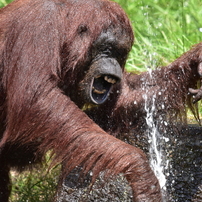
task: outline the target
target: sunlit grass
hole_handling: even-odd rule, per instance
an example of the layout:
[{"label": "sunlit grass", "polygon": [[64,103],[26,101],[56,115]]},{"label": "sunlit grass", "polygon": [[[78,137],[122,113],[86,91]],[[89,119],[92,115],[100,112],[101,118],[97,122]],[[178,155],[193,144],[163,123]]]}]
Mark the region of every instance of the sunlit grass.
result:
[{"label": "sunlit grass", "polygon": [[0,0],[0,8],[7,5],[9,3],[13,1],[14,0]]},{"label": "sunlit grass", "polygon": [[23,173],[19,173],[14,170],[11,172],[12,184],[12,193],[11,195],[10,202],[48,202],[52,201],[54,195],[57,187],[58,178],[59,176],[60,166],[58,166],[50,170],[48,170],[49,166],[47,164],[40,168],[36,168],[31,171],[24,171]]},{"label": "sunlit grass", "polygon": [[[182,54],[191,48],[195,44],[201,42],[202,38],[202,22],[201,18],[202,14],[202,0],[182,0],[178,1],[172,0],[169,1],[165,0],[143,0],[139,1],[133,0],[116,0],[125,10],[131,20],[135,34],[135,43],[129,56],[126,67],[130,71],[141,72],[146,71],[148,67],[157,68],[155,67],[167,65],[173,61]],[[199,111],[201,117],[202,115],[202,105],[200,101],[199,106]],[[192,120],[192,115],[189,112],[188,116]]]},{"label": "sunlit grass", "polygon": [[193,45],[200,42],[202,38],[202,33],[200,28],[202,27],[201,14],[202,16],[202,2],[199,0],[183,0],[179,1],[171,0],[170,1],[164,0],[143,0],[139,1],[133,0],[116,0],[125,10],[131,20],[134,30],[136,39],[127,64],[127,69],[135,68],[142,71],[145,71],[147,66],[151,66],[154,67],[159,66],[166,65],[177,58],[184,52],[188,50]]}]

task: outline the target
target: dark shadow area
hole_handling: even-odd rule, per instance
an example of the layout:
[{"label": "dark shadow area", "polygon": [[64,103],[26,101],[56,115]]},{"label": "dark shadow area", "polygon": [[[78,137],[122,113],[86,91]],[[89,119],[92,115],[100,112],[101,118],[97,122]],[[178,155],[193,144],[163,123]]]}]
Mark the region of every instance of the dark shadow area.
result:
[{"label": "dark shadow area", "polygon": [[168,185],[168,191],[171,193],[173,202],[185,202],[198,201],[196,202],[202,201],[202,198],[199,198],[199,195],[202,195],[199,190],[199,186],[202,185],[202,128],[196,126],[190,125],[188,129],[183,129],[181,133],[177,136],[175,138],[173,143],[170,147],[170,151],[173,151],[169,154],[170,156],[170,172],[170,176],[167,177]]}]

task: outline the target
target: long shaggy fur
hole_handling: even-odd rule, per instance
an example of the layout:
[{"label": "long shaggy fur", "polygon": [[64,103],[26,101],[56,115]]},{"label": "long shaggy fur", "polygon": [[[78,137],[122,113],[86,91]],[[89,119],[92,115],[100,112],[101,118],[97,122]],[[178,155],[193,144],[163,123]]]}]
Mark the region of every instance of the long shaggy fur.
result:
[{"label": "long shaggy fur", "polygon": [[114,34],[120,35],[126,32],[130,38],[129,45],[133,44],[133,33],[128,19],[123,11],[116,3],[103,0],[88,0],[84,1],[64,0],[17,0],[0,10],[0,60],[1,114],[0,155],[0,202],[7,202],[9,193],[9,169],[13,167],[22,170],[29,166],[40,162],[47,151],[51,150],[54,155],[53,162],[58,163],[63,162],[64,176],[77,166],[82,165],[85,173],[92,169],[94,181],[100,171],[106,170],[108,174],[124,173],[134,191],[134,200],[140,200],[161,201],[161,196],[158,182],[149,166],[147,160],[142,151],[127,144],[106,133],[97,125],[79,108],[80,100],[77,93],[79,89],[78,84],[82,79],[85,71],[92,59],[90,53],[95,41],[101,33],[106,31],[110,28],[114,30]]},{"label": "long shaggy fur", "polygon": [[[0,202],[7,202],[9,194],[9,170],[13,167],[22,170],[31,165],[41,162],[47,151],[52,151],[54,163],[63,163],[63,171],[62,176],[66,175],[77,166],[82,165],[84,173],[93,170],[93,182],[101,171],[105,171],[109,175],[124,173],[133,190],[134,196],[134,201],[161,201],[161,195],[158,182],[152,171],[144,154],[141,150],[125,143],[105,132],[113,134],[117,132],[124,132],[139,124],[139,118],[144,116],[144,93],[151,98],[155,93],[157,102],[167,106],[158,111],[180,112],[185,108],[185,102],[189,100],[187,95],[188,87],[195,87],[198,77],[197,68],[200,58],[200,44],[168,66],[154,71],[152,79],[148,72],[141,75],[134,75],[125,73],[122,81],[114,90],[106,104],[92,108],[84,113],[80,108],[85,104],[80,102],[78,84],[83,78],[84,74],[92,59],[91,51],[98,36],[109,28],[114,30],[114,34],[121,35],[126,32],[130,39],[128,43],[132,46],[133,40],[133,34],[129,20],[123,11],[116,3],[105,0],[88,0],[84,1],[70,0],[17,0],[0,10],[0,119],[1,123],[0,136]],[[161,98],[159,91],[165,95]]]}]

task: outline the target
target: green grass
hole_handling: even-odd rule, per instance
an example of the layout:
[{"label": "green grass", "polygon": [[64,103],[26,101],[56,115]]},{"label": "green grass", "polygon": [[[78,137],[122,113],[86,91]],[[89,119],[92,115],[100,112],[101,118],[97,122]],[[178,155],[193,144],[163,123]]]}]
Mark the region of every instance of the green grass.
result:
[{"label": "green grass", "polygon": [[[201,20],[202,12],[202,1],[200,0],[143,0],[116,0],[125,10],[131,20],[135,34],[135,43],[129,56],[126,67],[130,71],[141,72],[147,70],[148,66],[154,68],[158,66],[167,65],[178,57],[184,52],[188,50],[193,45],[200,42],[202,38],[202,18]],[[13,176],[13,181],[12,202],[26,202],[29,195],[29,202],[34,202],[38,201],[45,202],[49,201],[49,197],[51,196],[56,185],[56,177],[58,173],[58,169],[53,169],[51,174],[45,174],[43,169],[41,170],[36,170],[30,174],[27,172],[17,177],[15,172]],[[0,0],[0,7],[4,6],[12,0]],[[202,113],[201,109],[199,113]]]},{"label": "green grass", "polygon": [[14,171],[11,172],[12,184],[12,193],[10,198],[10,202],[50,202],[53,197],[57,187],[58,178],[59,176],[60,166],[56,167],[51,170],[48,170],[48,165],[45,165],[41,168],[36,168],[31,171],[26,171],[20,174]]},{"label": "green grass", "polygon": [[146,66],[150,66],[154,67],[168,64],[190,48],[192,45],[200,42],[202,38],[202,32],[200,32],[200,28],[202,28],[202,22],[201,18],[202,12],[202,4],[201,0],[181,0],[177,1],[173,0],[168,1],[166,0],[143,0],[139,1],[133,0],[116,0],[124,8],[128,15],[131,20],[134,29],[135,35],[136,40],[130,55],[127,65],[128,69],[134,68],[141,71],[145,71]]},{"label": "green grass", "polygon": [[7,5],[9,3],[13,1],[14,0],[0,0],[0,8]]}]

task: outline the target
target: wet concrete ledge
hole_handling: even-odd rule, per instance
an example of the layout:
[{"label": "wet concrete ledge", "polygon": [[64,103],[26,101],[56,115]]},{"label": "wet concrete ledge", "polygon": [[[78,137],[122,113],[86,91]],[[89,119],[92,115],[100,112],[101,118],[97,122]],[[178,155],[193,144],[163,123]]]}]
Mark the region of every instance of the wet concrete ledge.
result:
[{"label": "wet concrete ledge", "polygon": [[[188,128],[183,127],[178,135],[171,134],[172,137],[169,142],[165,147],[166,158],[169,160],[169,166],[166,171],[167,185],[167,193],[168,191],[167,200],[169,202],[192,202],[190,201],[198,202],[202,202],[202,127],[195,125],[189,125]],[[106,201],[115,202],[132,202],[132,193],[130,188],[127,182],[122,175],[119,176],[115,179],[110,179],[106,184],[102,174],[90,191],[89,186],[91,177],[90,173],[82,182],[80,179],[79,172],[80,168],[75,169],[66,179],[63,186],[63,190],[59,197],[58,201],[63,202],[69,201],[76,202],[82,201],[83,202],[102,202]],[[146,152],[148,151],[147,145],[147,137],[144,137],[141,133],[138,145],[140,147]],[[127,142],[133,143],[137,140],[133,133],[127,136]]]}]

